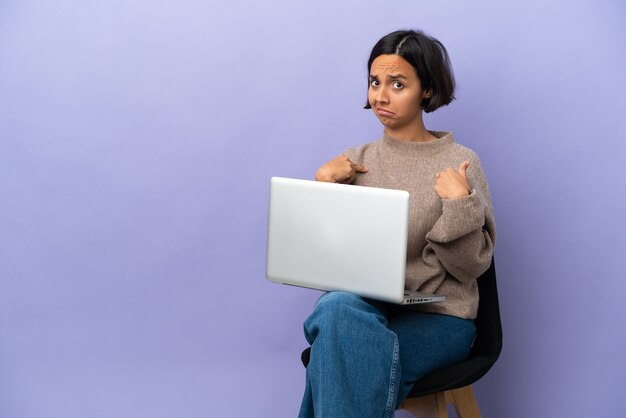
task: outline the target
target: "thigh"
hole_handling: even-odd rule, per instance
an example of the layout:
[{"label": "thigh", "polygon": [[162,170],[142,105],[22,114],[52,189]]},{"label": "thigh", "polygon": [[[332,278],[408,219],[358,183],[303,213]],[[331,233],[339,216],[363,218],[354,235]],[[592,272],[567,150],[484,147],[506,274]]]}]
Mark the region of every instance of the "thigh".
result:
[{"label": "thigh", "polygon": [[411,385],[425,375],[448,365],[466,360],[469,356],[476,329],[473,321],[451,316],[438,314],[415,312],[405,312],[394,315],[389,321],[389,327],[398,337],[400,349],[400,360],[402,372],[402,383]]}]

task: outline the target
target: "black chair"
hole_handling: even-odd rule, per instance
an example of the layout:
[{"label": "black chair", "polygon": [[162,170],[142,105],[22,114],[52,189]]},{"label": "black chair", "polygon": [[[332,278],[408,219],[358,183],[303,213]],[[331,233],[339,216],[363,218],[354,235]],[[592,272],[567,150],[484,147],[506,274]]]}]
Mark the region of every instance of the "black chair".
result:
[{"label": "black chair", "polygon": [[[502,347],[502,332],[496,281],[495,263],[494,259],[486,272],[478,278],[480,301],[476,321],[477,333],[469,359],[463,362],[446,367],[425,376],[416,383],[405,401],[400,407],[421,418],[435,417],[440,418],[447,418],[447,404],[453,404],[459,418],[481,418],[480,412],[471,385],[485,375],[499,357]],[[310,347],[302,352],[301,358],[304,365],[308,365],[310,357]]]}]

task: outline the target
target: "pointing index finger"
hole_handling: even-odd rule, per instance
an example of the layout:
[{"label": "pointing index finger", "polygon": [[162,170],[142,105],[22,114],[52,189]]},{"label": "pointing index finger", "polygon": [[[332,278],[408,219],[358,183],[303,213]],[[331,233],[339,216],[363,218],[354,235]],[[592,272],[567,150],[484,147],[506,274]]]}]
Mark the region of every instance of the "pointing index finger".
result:
[{"label": "pointing index finger", "polygon": [[347,159],[352,168],[357,172],[359,172],[363,173],[368,171],[369,170],[365,167],[352,161],[351,159],[346,156]]}]

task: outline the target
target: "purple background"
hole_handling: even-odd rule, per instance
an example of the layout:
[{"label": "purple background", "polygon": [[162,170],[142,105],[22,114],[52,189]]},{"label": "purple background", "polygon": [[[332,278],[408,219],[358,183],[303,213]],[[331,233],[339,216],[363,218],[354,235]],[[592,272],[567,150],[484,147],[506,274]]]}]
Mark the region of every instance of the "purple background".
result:
[{"label": "purple background", "polygon": [[395,1],[225,2],[133,0],[100,2],[3,0],[0,4],[0,416],[10,418],[73,417],[296,417],[304,384],[302,324],[319,293],[272,284],[264,279],[268,180],[271,175],[311,178],[317,167],[346,148],[378,138],[383,131],[371,112],[362,109],[366,93],[366,60],[370,49],[381,36],[400,27],[419,27],[439,38],[449,49],[458,82],[458,102],[425,118],[428,128],[453,130],[458,141],[479,152],[490,183],[499,231],[496,253],[505,342],[501,360],[475,387],[484,417],[623,417],[626,339],[624,324],[626,232],[625,119],[626,7],[621,1]]}]

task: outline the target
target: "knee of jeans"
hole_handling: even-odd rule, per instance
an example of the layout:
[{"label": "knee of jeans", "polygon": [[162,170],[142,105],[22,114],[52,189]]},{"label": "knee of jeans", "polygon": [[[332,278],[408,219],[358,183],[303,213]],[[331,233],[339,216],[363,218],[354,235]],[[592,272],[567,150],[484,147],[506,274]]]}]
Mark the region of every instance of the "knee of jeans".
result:
[{"label": "knee of jeans", "polygon": [[377,309],[359,296],[351,293],[335,291],[323,295],[318,301],[313,312],[312,316],[317,324],[322,325],[330,326],[334,328],[339,328],[343,325],[350,327],[356,326],[362,323],[370,323],[374,321],[387,325],[387,320],[383,314]]},{"label": "knee of jeans", "polygon": [[325,329],[335,331],[345,323],[349,323],[353,320],[351,312],[356,312],[360,309],[350,309],[357,307],[361,304],[365,303],[359,296],[345,292],[329,292],[320,297],[312,313],[305,323],[305,330],[309,333],[314,333],[315,335],[320,331]]},{"label": "knee of jeans", "polygon": [[316,305],[315,309],[328,309],[332,310],[348,306],[363,304],[363,300],[358,296],[354,294],[346,292],[338,291],[333,291],[325,294],[321,296]]}]

